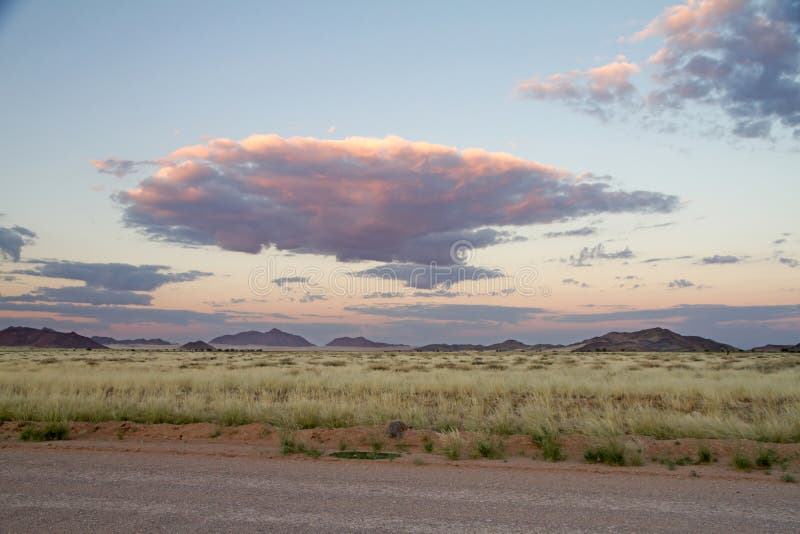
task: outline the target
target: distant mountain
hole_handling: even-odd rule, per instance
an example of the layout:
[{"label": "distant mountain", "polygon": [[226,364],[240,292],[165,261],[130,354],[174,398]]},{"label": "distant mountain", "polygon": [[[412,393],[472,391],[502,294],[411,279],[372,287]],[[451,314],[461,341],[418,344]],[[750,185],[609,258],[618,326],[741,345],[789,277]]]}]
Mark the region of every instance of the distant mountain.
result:
[{"label": "distant mountain", "polygon": [[106,349],[107,347],[87,337],[78,334],[74,332],[65,333],[46,328],[38,329],[18,326],[16,327],[10,327],[0,331],[0,346],[27,346],[41,348],[74,348],[97,349]]},{"label": "distant mountain", "polygon": [[684,336],[663,328],[652,328],[635,332],[611,332],[604,335],[588,339],[576,344],[572,350],[576,352],[587,352],[604,351],[615,352],[620,351],[665,352],[739,351],[735,347],[697,336]]},{"label": "distant mountain", "polygon": [[433,344],[417,347],[416,351],[437,352],[470,351],[505,351],[526,350],[539,351],[565,347],[563,345],[541,344],[529,345],[513,339],[508,340],[490,345],[472,344]]},{"label": "distant mountain", "polygon": [[254,345],[284,347],[311,347],[315,346],[301,336],[296,335],[284,332],[278,329],[274,328],[266,332],[251,331],[241,332],[237,334],[229,335],[225,335],[212,339],[210,343],[222,345]]},{"label": "distant mountain", "polygon": [[443,352],[466,351],[486,350],[486,346],[473,344],[441,344],[432,344],[416,347],[416,351],[423,352]]},{"label": "distant mountain", "polygon": [[341,347],[364,348],[375,348],[396,347],[400,347],[404,345],[400,345],[373,341],[361,336],[357,337],[337,337],[325,345],[329,347]]},{"label": "distant mountain", "polygon": [[752,348],[751,351],[762,352],[800,352],[800,343],[794,345],[789,345],[769,344],[757,347]]},{"label": "distant mountain", "polygon": [[105,345],[141,345],[164,346],[172,345],[173,344],[160,338],[148,339],[141,338],[135,339],[118,340],[110,337],[96,336],[92,336],[91,339],[98,343]]},{"label": "distant mountain", "polygon": [[180,349],[187,350],[210,351],[216,350],[216,348],[200,340],[191,342],[185,344],[180,347]]}]

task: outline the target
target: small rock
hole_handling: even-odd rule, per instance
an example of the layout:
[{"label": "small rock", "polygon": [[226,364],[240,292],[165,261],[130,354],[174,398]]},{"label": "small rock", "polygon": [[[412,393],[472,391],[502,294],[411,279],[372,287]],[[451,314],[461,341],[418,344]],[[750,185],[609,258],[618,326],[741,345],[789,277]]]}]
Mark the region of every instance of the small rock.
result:
[{"label": "small rock", "polygon": [[387,431],[387,435],[392,438],[398,439],[403,437],[403,433],[410,428],[407,424],[400,420],[393,420],[388,423]]}]

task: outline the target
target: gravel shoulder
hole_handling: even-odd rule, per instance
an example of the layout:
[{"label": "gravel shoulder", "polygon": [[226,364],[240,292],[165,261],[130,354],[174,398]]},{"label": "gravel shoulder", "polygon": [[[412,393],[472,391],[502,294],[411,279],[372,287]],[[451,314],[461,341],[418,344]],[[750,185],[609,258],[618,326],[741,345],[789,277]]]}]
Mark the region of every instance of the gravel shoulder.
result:
[{"label": "gravel shoulder", "polygon": [[488,531],[493,532],[615,531],[800,532],[800,485],[783,483],[763,474],[727,476],[724,470],[703,472],[697,477],[659,467],[615,468],[568,463],[550,464],[522,458],[507,462],[475,460],[419,464],[404,458],[391,462],[307,458],[303,456],[282,457],[244,443],[193,443],[80,440],[34,444],[5,440],[0,447],[0,530],[16,532],[51,530],[57,525],[60,531],[282,531],[297,532],[391,531],[416,532]]}]

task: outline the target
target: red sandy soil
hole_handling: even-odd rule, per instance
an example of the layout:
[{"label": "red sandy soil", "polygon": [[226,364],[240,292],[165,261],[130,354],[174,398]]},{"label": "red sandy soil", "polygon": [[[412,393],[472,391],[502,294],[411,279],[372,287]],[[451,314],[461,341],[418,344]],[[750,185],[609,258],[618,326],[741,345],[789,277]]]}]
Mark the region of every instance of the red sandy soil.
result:
[{"label": "red sandy soil", "polygon": [[[72,450],[116,451],[233,457],[290,458],[304,461],[355,462],[361,461],[332,458],[327,455],[342,449],[372,451],[374,442],[379,442],[382,452],[398,452],[402,454],[393,463],[448,465],[479,468],[488,466],[524,470],[559,470],[583,472],[639,474],[647,476],[692,477],[700,476],[721,479],[746,479],[780,483],[784,470],[777,464],[771,470],[755,469],[748,472],[736,470],[732,465],[733,454],[740,452],[753,459],[759,450],[772,448],[781,458],[788,458],[787,471],[800,480],[800,444],[769,444],[746,440],[716,440],[694,439],[661,440],[640,436],[626,436],[626,444],[640,450],[644,466],[615,467],[584,463],[583,452],[590,443],[584,436],[565,436],[562,440],[566,461],[554,463],[544,461],[540,450],[527,435],[503,436],[504,454],[502,459],[492,460],[475,457],[473,442],[478,437],[465,432],[461,435],[467,442],[460,459],[452,462],[441,453],[438,435],[432,431],[408,430],[400,440],[386,437],[384,427],[318,428],[293,431],[294,441],[322,452],[321,457],[314,459],[299,453],[282,457],[280,450],[280,430],[272,426],[258,423],[229,427],[206,423],[180,425],[164,424],[143,424],[117,421],[98,423],[79,422],[70,424],[69,438],[63,441],[27,442],[19,440],[20,432],[28,425],[43,426],[42,423],[0,422],[0,449],[38,447]],[[678,459],[687,456],[696,461],[700,445],[709,446],[716,461],[710,464],[677,466],[672,470],[658,461],[664,458]],[[434,442],[433,453],[425,452],[423,445],[426,436]]]}]

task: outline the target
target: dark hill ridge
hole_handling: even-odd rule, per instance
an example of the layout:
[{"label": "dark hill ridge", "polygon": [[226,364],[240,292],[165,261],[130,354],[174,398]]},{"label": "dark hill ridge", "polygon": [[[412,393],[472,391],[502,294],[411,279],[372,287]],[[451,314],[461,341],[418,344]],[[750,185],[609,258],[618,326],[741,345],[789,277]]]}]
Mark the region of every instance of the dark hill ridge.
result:
[{"label": "dark hill ridge", "polygon": [[516,340],[511,339],[490,345],[472,344],[433,344],[417,347],[416,351],[439,352],[468,351],[503,351],[526,350],[532,350],[536,351],[563,348],[565,345],[540,344],[532,345],[528,345]]},{"label": "dark hill ridge", "polygon": [[345,337],[337,337],[325,345],[329,347],[341,347],[364,348],[375,348],[396,347],[400,347],[404,345],[372,341],[362,336],[356,337]]},{"label": "dark hill ridge", "polygon": [[604,335],[588,339],[576,344],[573,352],[618,351],[659,352],[691,352],[714,351],[739,351],[735,347],[697,336],[684,336],[663,328],[651,328],[634,332],[611,332]]},{"label": "dark hill ridge", "polygon": [[173,344],[162,339],[155,338],[153,339],[146,339],[142,338],[118,340],[110,337],[96,336],[92,336],[91,339],[98,343],[105,345],[141,345],[164,346],[172,345]]},{"label": "dark hill ridge", "polygon": [[74,332],[65,333],[46,328],[39,329],[26,327],[13,326],[0,331],[0,346],[13,346],[20,347],[25,346],[41,348],[72,348],[95,349],[106,349],[107,347],[87,337],[78,334]]},{"label": "dark hill ridge", "polygon": [[800,343],[795,345],[791,345],[769,344],[753,348],[750,350],[758,352],[800,352]]},{"label": "dark hill ridge", "polygon": [[237,334],[220,336],[211,340],[210,343],[221,345],[253,345],[283,347],[313,347],[314,345],[301,336],[284,332],[274,327],[272,330],[266,332],[250,331],[241,332]]},{"label": "dark hill ridge", "polygon": [[180,349],[185,350],[208,351],[212,351],[216,350],[214,347],[200,340],[191,342],[185,344],[180,347]]}]

